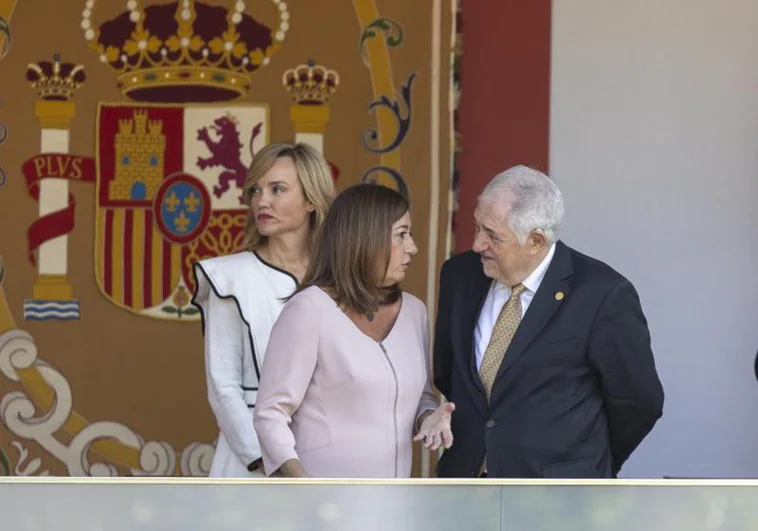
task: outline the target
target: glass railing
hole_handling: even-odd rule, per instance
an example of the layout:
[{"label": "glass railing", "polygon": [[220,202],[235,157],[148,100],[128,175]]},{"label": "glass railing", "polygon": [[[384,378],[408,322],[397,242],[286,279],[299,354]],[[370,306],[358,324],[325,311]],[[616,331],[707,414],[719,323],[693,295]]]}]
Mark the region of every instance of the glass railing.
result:
[{"label": "glass railing", "polygon": [[0,530],[9,531],[243,530],[248,531],[306,530],[457,531],[517,530],[532,531],[589,531],[593,530],[640,531],[758,530],[758,481],[619,480],[597,481],[408,480],[368,481],[346,480],[261,480],[153,479],[0,478]]}]

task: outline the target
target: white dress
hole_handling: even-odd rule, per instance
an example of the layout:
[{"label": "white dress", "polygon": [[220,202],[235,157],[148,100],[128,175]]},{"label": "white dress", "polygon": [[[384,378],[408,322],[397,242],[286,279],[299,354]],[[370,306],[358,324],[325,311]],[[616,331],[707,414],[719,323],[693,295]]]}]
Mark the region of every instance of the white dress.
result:
[{"label": "white dress", "polygon": [[205,362],[209,403],[217,421],[220,431],[209,477],[247,477],[264,476],[259,469],[251,473],[247,467],[261,457],[260,445],[253,424],[253,416],[262,364],[271,330],[284,304],[282,299],[292,294],[298,284],[294,276],[267,263],[255,252],[242,252],[208,259],[195,263],[194,274],[197,288],[192,302],[201,312],[205,346]]}]

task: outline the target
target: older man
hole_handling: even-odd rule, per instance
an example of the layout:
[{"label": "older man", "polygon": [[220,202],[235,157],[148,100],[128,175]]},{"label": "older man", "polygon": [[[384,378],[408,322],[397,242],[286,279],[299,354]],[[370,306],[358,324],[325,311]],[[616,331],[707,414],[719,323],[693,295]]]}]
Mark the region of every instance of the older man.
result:
[{"label": "older man", "polygon": [[626,460],[661,417],[664,397],[651,350],[649,332],[637,293],[629,281],[606,264],[571,249],[558,239],[564,211],[561,192],[544,173],[519,165],[496,176],[482,192],[475,212],[476,232],[473,250],[453,257],[442,268],[434,351],[435,386],[457,407],[452,419],[453,446],[442,455],[437,471],[441,477],[614,478]]}]

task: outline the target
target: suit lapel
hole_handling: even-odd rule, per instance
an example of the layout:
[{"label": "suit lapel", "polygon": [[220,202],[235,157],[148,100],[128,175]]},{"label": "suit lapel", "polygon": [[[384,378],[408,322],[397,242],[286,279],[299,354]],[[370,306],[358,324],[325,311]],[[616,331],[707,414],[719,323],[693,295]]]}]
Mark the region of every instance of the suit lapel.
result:
[{"label": "suit lapel", "polygon": [[468,367],[469,375],[468,381],[477,406],[481,411],[483,415],[486,413],[487,403],[485,391],[476,367],[475,354],[475,331],[481,309],[484,303],[492,281],[484,273],[480,263],[476,263],[479,267],[471,272],[467,288],[463,292],[463,298],[464,302],[462,316],[463,327],[461,337],[464,343],[456,350],[464,357],[461,361],[463,367]]},{"label": "suit lapel", "polygon": [[560,240],[556,245],[554,256],[536,293],[506,352],[498,372],[496,380],[502,376],[525,351],[547,324],[569,294],[571,286],[568,280],[572,273],[572,269],[570,251]]}]

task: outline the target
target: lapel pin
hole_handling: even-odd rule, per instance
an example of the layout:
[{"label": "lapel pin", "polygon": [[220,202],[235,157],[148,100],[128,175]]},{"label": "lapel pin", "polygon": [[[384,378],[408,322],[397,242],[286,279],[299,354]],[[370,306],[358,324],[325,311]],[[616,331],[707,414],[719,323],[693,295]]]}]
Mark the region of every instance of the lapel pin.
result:
[{"label": "lapel pin", "polygon": [[559,291],[555,293],[555,299],[559,301],[561,301],[564,297],[564,293],[560,291]]}]

